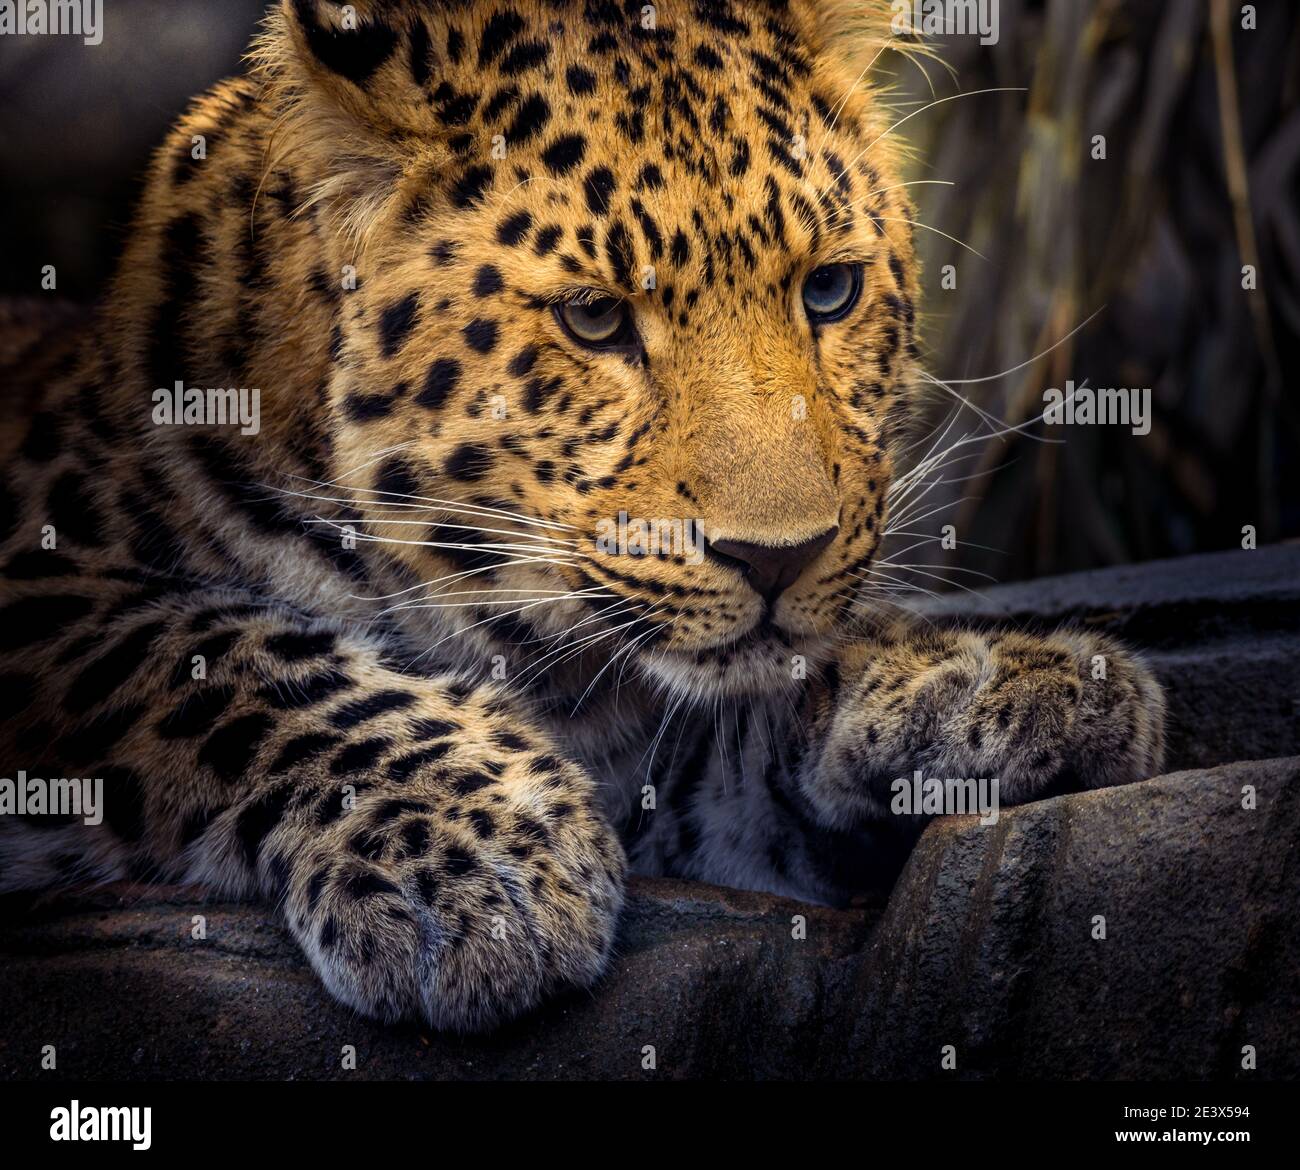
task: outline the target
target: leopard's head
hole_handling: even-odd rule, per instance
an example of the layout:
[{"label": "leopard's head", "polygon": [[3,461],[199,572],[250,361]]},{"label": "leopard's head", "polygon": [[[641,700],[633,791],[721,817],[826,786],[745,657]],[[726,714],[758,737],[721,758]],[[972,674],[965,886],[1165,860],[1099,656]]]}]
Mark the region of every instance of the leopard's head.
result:
[{"label": "leopard's head", "polygon": [[337,469],[356,490],[373,556],[403,565],[407,621],[428,622],[429,637],[472,628],[528,650],[589,651],[588,664],[625,659],[678,692],[701,696],[769,692],[790,684],[795,655],[815,665],[849,615],[862,570],[876,554],[913,372],[917,271],[892,119],[864,75],[890,36],[885,0],[623,3],[607,0],[381,0],[349,6],[314,0],[284,0],[261,52],[286,114],[276,149],[312,178],[310,198],[329,214],[341,260],[357,266],[332,379]]}]

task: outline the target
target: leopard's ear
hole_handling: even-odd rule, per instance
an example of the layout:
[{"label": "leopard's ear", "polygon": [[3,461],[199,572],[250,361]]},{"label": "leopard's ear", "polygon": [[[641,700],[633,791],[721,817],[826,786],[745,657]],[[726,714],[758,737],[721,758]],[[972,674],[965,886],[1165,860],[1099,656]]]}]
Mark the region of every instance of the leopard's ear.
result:
[{"label": "leopard's ear", "polygon": [[894,0],[793,0],[792,7],[806,37],[817,52],[837,58],[843,67],[860,71],[873,65],[890,51],[930,53],[919,37],[910,31],[911,5],[901,6],[906,11],[900,15],[900,4]]},{"label": "leopard's ear", "polygon": [[913,59],[925,72],[925,59],[939,59],[935,49],[911,29],[911,5],[892,0],[791,0],[790,7],[802,36],[813,55],[818,72],[843,99],[844,118],[854,116],[881,132],[893,119],[888,85],[877,80],[896,71],[897,55]]},{"label": "leopard's ear", "polygon": [[382,133],[395,129],[424,130],[435,124],[427,102],[427,87],[438,69],[441,55],[435,42],[447,43],[446,5],[435,3],[394,3],[390,0],[355,0],[351,4],[331,0],[282,0],[267,21],[267,32],[255,46],[255,58],[264,65],[280,71],[286,79],[308,88]]},{"label": "leopard's ear", "polygon": [[432,2],[365,0],[339,4],[330,0],[280,0],[252,48],[251,59],[278,124],[271,150],[276,158],[292,157],[295,167],[310,176],[312,200],[332,204],[352,223],[373,222],[386,204],[397,200],[403,178],[448,163],[447,128],[438,118],[430,95],[438,85],[444,59],[457,40],[443,4]]}]

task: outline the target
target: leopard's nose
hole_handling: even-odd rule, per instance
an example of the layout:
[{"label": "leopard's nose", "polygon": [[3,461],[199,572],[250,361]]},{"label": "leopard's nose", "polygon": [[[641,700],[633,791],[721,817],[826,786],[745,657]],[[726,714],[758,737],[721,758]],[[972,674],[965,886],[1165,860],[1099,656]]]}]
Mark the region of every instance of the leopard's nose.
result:
[{"label": "leopard's nose", "polygon": [[722,539],[709,542],[705,550],[719,560],[732,563],[743,572],[747,581],[757,592],[770,602],[797,580],[804,570],[837,536],[838,526],[799,544],[782,546],[765,545],[736,540]]}]

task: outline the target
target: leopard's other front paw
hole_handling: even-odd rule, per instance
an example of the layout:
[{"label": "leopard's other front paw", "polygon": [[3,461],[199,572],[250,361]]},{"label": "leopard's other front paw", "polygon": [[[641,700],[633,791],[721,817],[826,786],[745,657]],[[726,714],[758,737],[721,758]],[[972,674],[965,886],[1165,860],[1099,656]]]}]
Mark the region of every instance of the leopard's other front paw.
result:
[{"label": "leopard's other front paw", "polygon": [[365,1014],[387,1021],[413,1018],[450,1031],[482,1031],[523,1013],[563,987],[588,987],[604,971],[622,898],[625,863],[619,839],[590,804],[585,780],[568,776],[569,764],[547,775],[519,775],[515,765],[501,777],[469,771],[438,774],[363,798],[295,865],[285,906],[290,926],[332,995]]},{"label": "leopard's other front paw", "polygon": [[1004,804],[1022,803],[1049,792],[1122,784],[1157,774],[1163,761],[1165,703],[1161,689],[1145,662],[1111,639],[1091,633],[1064,631],[1045,638],[1025,634],[935,630],[880,644],[854,648],[819,750],[800,784],[825,823],[838,827],[889,817],[894,782],[921,773],[925,778],[998,780],[998,800]]},{"label": "leopard's other front paw", "polygon": [[1063,651],[1073,656],[1082,690],[1069,746],[1062,753],[1065,766],[1083,788],[1092,789],[1129,783],[1158,775],[1165,762],[1166,697],[1150,666],[1140,656],[1113,639],[1093,633],[1064,631],[1054,639],[1064,644]]}]

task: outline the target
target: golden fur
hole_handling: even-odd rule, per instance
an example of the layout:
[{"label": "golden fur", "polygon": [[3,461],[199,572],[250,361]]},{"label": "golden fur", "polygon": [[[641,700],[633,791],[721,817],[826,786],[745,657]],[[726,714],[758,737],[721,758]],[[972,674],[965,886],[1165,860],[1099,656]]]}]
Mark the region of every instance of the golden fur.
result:
[{"label": "golden fur", "polygon": [[[45,369],[0,498],[0,683],[6,695],[2,758],[36,776],[91,768],[107,785],[104,825],[0,822],[0,889],[133,875],[199,881],[274,901],[331,991],[365,1013],[484,1028],[601,972],[611,948],[625,865],[833,901],[852,892],[839,862],[887,812],[888,781],[921,766],[1005,777],[1016,801],[1064,783],[1112,784],[1150,773],[1161,762],[1163,700],[1147,669],[1120,647],[1089,637],[862,628],[860,575],[878,552],[916,389],[918,272],[894,118],[866,75],[891,39],[885,2],[662,5],[649,29],[638,5],[532,0],[358,3],[359,27],[325,0],[284,0],[253,47],[250,71],[198,99],[157,152],[116,281],[68,360]],[[711,555],[606,556],[592,533],[617,515],[699,521]],[[158,424],[153,395],[181,386],[259,390],[260,428]],[[599,352],[565,334],[554,306],[602,295],[630,309],[637,343]],[[841,320],[814,322],[802,294],[810,273],[837,263],[860,272],[861,294]],[[726,548],[784,558],[813,537],[821,541],[774,593]]]}]

